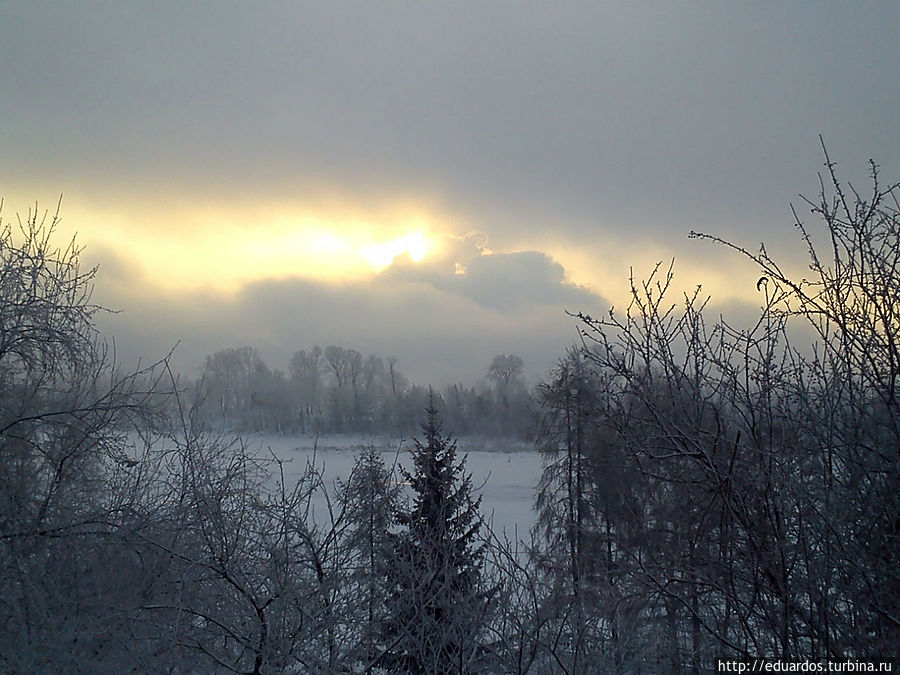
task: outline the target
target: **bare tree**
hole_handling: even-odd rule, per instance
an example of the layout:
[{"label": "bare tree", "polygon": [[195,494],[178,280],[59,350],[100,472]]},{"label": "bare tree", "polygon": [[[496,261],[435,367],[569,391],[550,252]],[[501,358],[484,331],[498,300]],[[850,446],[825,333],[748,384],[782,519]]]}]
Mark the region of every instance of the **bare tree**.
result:
[{"label": "bare tree", "polygon": [[[58,215],[49,220],[35,209],[15,226],[0,222],[0,486],[0,575],[5,581],[0,592],[0,663],[4,669],[19,672],[70,671],[91,660],[100,670],[112,668],[129,654],[132,661],[141,659],[141,645],[128,644],[140,595],[150,582],[130,565],[128,544],[133,532],[147,524],[138,514],[144,509],[148,476],[153,472],[139,436],[160,421],[165,361],[135,372],[121,373],[94,327],[94,316],[102,309],[90,301],[96,268],[81,268],[80,249],[73,241],[59,249],[54,243]],[[121,565],[121,577],[108,574],[109,566]]]},{"label": "bare tree", "polygon": [[488,369],[488,376],[495,381],[500,388],[505,391],[509,389],[510,385],[522,374],[524,363],[520,356],[513,354],[500,354],[494,357]]},{"label": "bare tree", "polygon": [[740,253],[760,269],[759,286],[764,289],[777,321],[799,321],[814,330],[816,338],[812,354],[803,359],[803,414],[798,424],[812,457],[804,467],[803,497],[812,502],[804,515],[812,527],[801,532],[799,544],[819,557],[805,585],[803,609],[813,636],[813,647],[825,653],[875,654],[889,652],[900,638],[900,577],[898,571],[900,504],[897,466],[900,461],[900,311],[895,300],[900,292],[900,183],[882,187],[875,162],[870,162],[871,191],[866,196],[840,179],[823,143],[826,173],[820,177],[820,194],[816,200],[803,200],[824,227],[820,233],[808,227],[794,211],[796,225],[806,247],[812,278],[796,280],[787,275],[763,245],[757,254],[709,235],[693,233],[696,237],[717,241]]},{"label": "bare tree", "polygon": [[301,419],[301,430],[308,432],[314,430],[319,422],[322,414],[323,380],[323,360],[322,351],[319,346],[315,346],[308,353],[304,350],[297,351],[291,358],[289,370],[292,382],[297,392],[298,402]]},{"label": "bare tree", "polygon": [[[873,192],[867,199],[840,183],[826,154],[827,180],[819,200],[807,202],[824,224],[824,238],[796,220],[809,254],[812,279],[796,281],[762,247],[758,254],[703,234],[740,252],[758,266],[761,309],[756,325],[738,329],[721,319],[708,323],[700,289],[673,302],[670,291],[674,270],[658,267],[645,282],[632,281],[632,299],[625,311],[597,318],[582,315],[583,357],[596,375],[596,394],[589,407],[590,441],[547,467],[587,469],[570,473],[577,487],[569,496],[569,471],[556,471],[558,491],[563,509],[545,509],[544,551],[555,551],[551,532],[569,533],[567,555],[556,563],[557,578],[569,577],[583,599],[589,587],[593,603],[566,602],[556,608],[558,626],[581,605],[597,639],[585,653],[594,668],[617,670],[657,668],[703,672],[722,654],[787,658],[875,658],[891,654],[898,639],[897,525],[899,521],[897,348],[899,324],[893,300],[899,290],[900,220],[895,187],[881,189],[872,165]],[[605,573],[591,577],[578,563],[576,532],[607,545]],[[561,376],[548,384],[549,401],[565,401],[572,384]],[[571,640],[549,652],[567,664],[577,658],[580,642]],[[812,326],[817,336],[811,349],[795,345],[796,325]],[[550,418],[570,425],[577,406],[556,405]],[[589,518],[579,517],[579,498],[587,501]],[[607,500],[614,490],[631,497],[617,502]]]}]

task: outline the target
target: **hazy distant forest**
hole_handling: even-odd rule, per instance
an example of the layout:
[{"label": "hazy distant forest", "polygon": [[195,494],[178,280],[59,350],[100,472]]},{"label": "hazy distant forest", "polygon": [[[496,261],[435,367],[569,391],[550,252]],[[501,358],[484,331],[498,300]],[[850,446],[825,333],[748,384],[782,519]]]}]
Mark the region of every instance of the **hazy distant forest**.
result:
[{"label": "hazy distant forest", "polygon": [[525,362],[515,354],[499,354],[492,359],[483,381],[469,386],[455,383],[441,392],[422,385],[410,384],[402,374],[395,357],[364,356],[355,349],[331,345],[299,350],[291,358],[287,377],[282,371],[270,369],[253,347],[225,349],[207,357],[202,377],[191,386],[191,396],[200,403],[201,414],[211,423],[223,422],[233,430],[316,434],[320,433],[415,434],[425,420],[425,410],[430,398],[447,426],[456,434],[529,438],[536,431],[537,403],[521,378]]},{"label": "hazy distant forest", "polygon": [[[363,355],[343,345],[299,350],[283,372],[270,369],[249,346],[210,355],[201,378],[186,382],[163,360],[133,373],[119,369],[96,328],[91,293],[96,271],[79,266],[79,251],[36,212],[0,227],[0,671],[14,673],[481,673],[710,672],[719,658],[880,659],[897,656],[900,636],[900,188],[880,184],[875,165],[864,193],[839,180],[828,162],[820,193],[796,219],[797,244],[808,265],[804,279],[789,275],[781,256],[693,232],[697,246],[728,246],[737,263],[758,271],[759,320],[739,327],[707,312],[705,291],[686,296],[671,293],[673,269],[662,264],[646,279],[633,279],[630,305],[602,316],[576,316],[583,340],[561,350],[557,367],[532,391],[521,382],[521,358],[499,354],[480,382],[433,390],[407,382],[394,359]],[[546,458],[534,502],[539,524],[523,544],[496,537],[481,520],[478,494],[453,439],[459,435],[530,437]],[[394,474],[374,449],[361,449],[351,478],[334,487],[310,464],[297,483],[286,480],[284,463],[242,441],[242,431],[285,433],[382,432],[417,436],[411,464]],[[313,499],[325,500],[329,508],[310,517]]]}]

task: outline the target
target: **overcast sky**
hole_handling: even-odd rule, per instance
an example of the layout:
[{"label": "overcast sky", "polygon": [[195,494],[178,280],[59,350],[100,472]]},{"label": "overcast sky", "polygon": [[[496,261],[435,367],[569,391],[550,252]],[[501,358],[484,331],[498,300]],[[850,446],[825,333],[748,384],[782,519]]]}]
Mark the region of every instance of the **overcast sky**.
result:
[{"label": "overcast sky", "polygon": [[755,248],[763,239],[786,258],[799,251],[789,212],[799,193],[815,196],[822,160],[820,133],[843,176],[864,184],[869,157],[879,162],[886,180],[900,180],[900,7],[893,3],[796,2],[584,3],[382,2],[172,3],[4,2],[0,8],[0,186],[5,221],[37,202],[51,208],[63,193],[61,237],[77,234],[88,258],[102,264],[96,298],[122,311],[103,323],[127,358],[159,356],[180,339],[179,364],[190,371],[208,352],[230,346],[255,345],[272,367],[284,368],[293,350],[331,343],[398,357],[401,370],[418,382],[474,381],[500,351],[520,353],[532,379],[540,377],[576,335],[566,309],[596,312],[624,302],[630,265],[640,277],[658,260],[677,259],[676,271],[685,287],[700,283],[722,307],[753,304],[755,271],[720,249],[686,238],[691,229],[705,230]]}]

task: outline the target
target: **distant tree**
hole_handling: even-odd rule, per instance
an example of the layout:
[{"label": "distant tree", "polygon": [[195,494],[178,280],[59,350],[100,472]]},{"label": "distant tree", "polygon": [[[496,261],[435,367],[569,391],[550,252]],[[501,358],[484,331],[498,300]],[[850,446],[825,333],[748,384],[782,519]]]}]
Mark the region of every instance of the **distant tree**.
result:
[{"label": "distant tree", "polygon": [[479,655],[488,606],[482,575],[484,548],[479,542],[481,523],[479,512],[480,499],[473,496],[471,478],[465,469],[465,459],[457,459],[455,441],[443,433],[432,397],[423,427],[424,441],[416,441],[412,452],[413,468],[401,470],[414,495],[410,508],[399,512],[396,520],[401,530],[393,536],[392,557],[387,573],[391,591],[383,633],[387,649],[381,664],[396,670],[414,673],[468,673]]},{"label": "distant tree", "polygon": [[336,385],[339,389],[349,388],[355,390],[358,385],[362,373],[363,359],[361,353],[354,349],[349,349],[334,345],[330,345],[325,348],[324,355],[328,371],[333,378]]},{"label": "distant tree", "polygon": [[446,410],[444,418],[459,434],[470,434],[473,428],[475,412],[472,408],[472,400],[475,394],[460,384],[454,384],[447,387],[443,397],[446,403]]},{"label": "distant tree", "polygon": [[360,394],[363,382],[363,357],[359,351],[329,344],[324,351],[326,370],[334,385],[330,390],[329,403],[329,415],[332,428],[337,431],[358,430],[359,419],[361,415]]},{"label": "distant tree", "polygon": [[404,433],[414,433],[422,420],[422,411],[428,407],[429,403],[429,389],[420,385],[414,384],[408,388],[398,405],[397,424],[398,430]]},{"label": "distant tree", "polygon": [[494,357],[488,369],[488,377],[496,382],[499,391],[506,395],[512,384],[515,383],[522,374],[524,366],[522,358],[514,354],[499,354]]},{"label": "distant tree", "polygon": [[487,377],[495,383],[494,395],[495,401],[495,408],[491,421],[493,427],[489,433],[504,436],[527,436],[531,430],[535,411],[534,399],[521,378],[524,366],[523,360],[515,354],[501,354],[494,357],[488,369]]},{"label": "distant tree", "polygon": [[408,388],[408,382],[397,366],[398,357],[392,356],[387,359],[388,368],[386,390],[379,404],[380,431],[400,432],[400,419],[401,402]]},{"label": "distant tree", "polygon": [[202,386],[206,393],[207,406],[217,410],[222,419],[230,422],[241,429],[257,430],[259,419],[258,407],[252,399],[254,393],[266,387],[264,383],[271,373],[255,348],[248,346],[221,350],[206,358]]},{"label": "distant tree", "polygon": [[397,371],[396,365],[399,359],[393,355],[388,358],[388,364],[391,389],[392,393],[395,397],[406,388],[405,378]]},{"label": "distant tree", "polygon": [[294,353],[289,364],[289,372],[292,385],[296,393],[301,430],[305,432],[311,431],[321,416],[321,411],[323,392],[323,356],[321,347],[316,345],[307,354],[306,350],[300,350]]}]

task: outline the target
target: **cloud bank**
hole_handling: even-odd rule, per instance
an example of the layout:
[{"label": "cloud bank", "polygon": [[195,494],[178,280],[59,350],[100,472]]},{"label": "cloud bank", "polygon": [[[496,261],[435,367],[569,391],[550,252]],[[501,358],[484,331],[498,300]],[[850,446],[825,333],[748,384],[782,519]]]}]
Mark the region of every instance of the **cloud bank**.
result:
[{"label": "cloud bank", "polygon": [[404,255],[372,280],[339,284],[296,278],[252,282],[228,297],[198,291],[152,297],[117,294],[116,289],[127,288],[120,265],[113,265],[116,286],[106,285],[101,274],[98,290],[102,302],[126,307],[125,311],[103,318],[103,330],[116,337],[120,355],[127,360],[159,353],[162,346],[181,341],[175,363],[189,373],[199,366],[204,355],[223,348],[247,344],[258,347],[271,366],[284,369],[292,352],[318,344],[336,344],[399,359],[399,368],[415,381],[439,385],[458,381],[470,383],[483,376],[493,354],[514,352],[525,358],[528,375],[533,381],[543,376],[567,345],[576,338],[575,323],[565,310],[597,313],[609,305],[603,297],[566,281],[563,266],[542,253],[533,250],[507,254],[487,254],[475,237],[447,238],[455,247],[445,247],[443,255],[417,263]]}]

